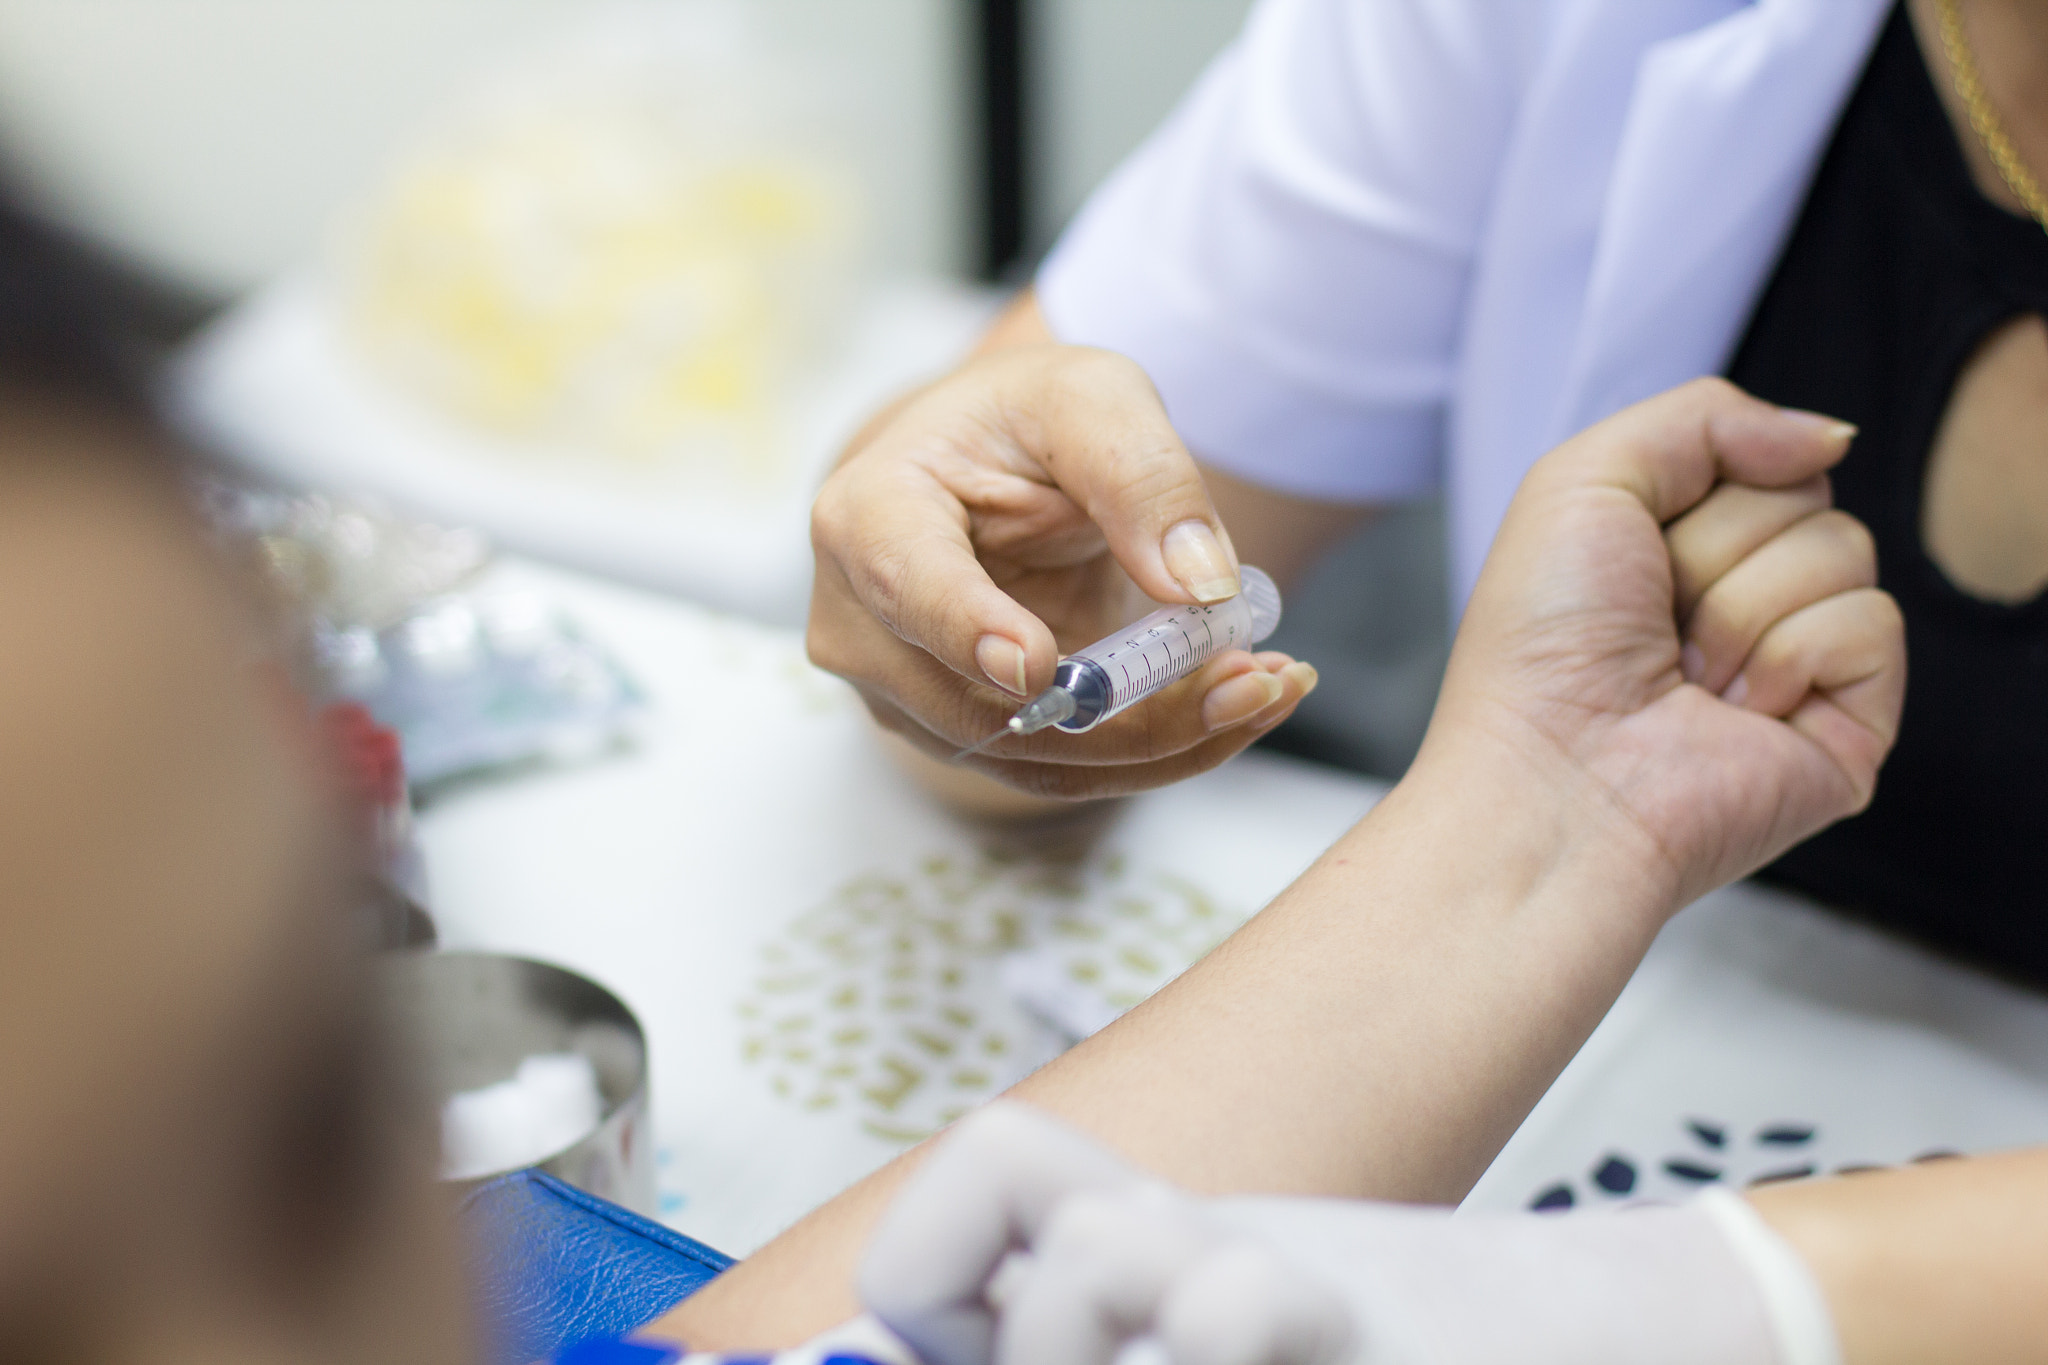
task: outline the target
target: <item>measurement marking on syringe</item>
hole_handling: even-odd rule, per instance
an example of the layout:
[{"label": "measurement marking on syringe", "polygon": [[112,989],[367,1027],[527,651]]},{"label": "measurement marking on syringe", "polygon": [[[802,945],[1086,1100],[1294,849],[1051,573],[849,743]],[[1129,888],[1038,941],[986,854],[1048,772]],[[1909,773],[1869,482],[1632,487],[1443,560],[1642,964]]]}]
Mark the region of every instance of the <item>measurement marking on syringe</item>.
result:
[{"label": "measurement marking on syringe", "polygon": [[1104,654],[1101,661],[1112,668],[1121,680],[1112,687],[1112,705],[1118,710],[1148,696],[1197,669],[1237,636],[1233,629],[1226,638],[1218,639],[1211,611],[1194,614],[1203,628],[1203,640],[1195,640],[1188,625],[1177,622],[1148,628],[1141,634],[1127,637],[1119,647]]},{"label": "measurement marking on syringe", "polygon": [[1063,658],[1054,686],[1022,707],[1002,732],[959,756],[963,758],[1008,734],[1033,734],[1054,724],[1072,733],[1082,733],[1111,716],[1194,673],[1226,648],[1254,645],[1271,633],[1279,618],[1278,595],[1267,578],[1248,566],[1244,571],[1246,592],[1222,605],[1166,607],[1110,637]]}]

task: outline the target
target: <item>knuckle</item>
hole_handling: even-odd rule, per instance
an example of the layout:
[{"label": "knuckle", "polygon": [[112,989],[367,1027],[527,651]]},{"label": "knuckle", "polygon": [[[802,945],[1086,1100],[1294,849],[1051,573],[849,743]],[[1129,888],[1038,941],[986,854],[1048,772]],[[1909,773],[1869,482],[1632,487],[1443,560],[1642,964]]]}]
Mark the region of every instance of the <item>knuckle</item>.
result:
[{"label": "knuckle", "polygon": [[1756,642],[1744,667],[1746,671],[1774,676],[1786,675],[1801,670],[1805,665],[1814,642],[1807,633],[1794,630],[1774,629],[1767,632]]},{"label": "knuckle", "polygon": [[1840,551],[1860,564],[1867,563],[1874,568],[1876,560],[1876,540],[1864,523],[1849,513],[1831,507],[1818,513],[1811,519],[1835,544]]},{"label": "knuckle", "polygon": [[873,648],[875,627],[856,606],[843,603],[828,611],[815,605],[805,627],[804,646],[809,662],[820,669],[860,686],[871,679],[886,656]]},{"label": "knuckle", "polygon": [[1109,471],[1110,485],[1121,501],[1141,507],[1159,507],[1175,517],[1188,510],[1197,490],[1192,466],[1179,459],[1176,451],[1149,444],[1144,446],[1120,448],[1113,454]]},{"label": "knuckle", "polygon": [[1859,815],[1868,809],[1874,799],[1877,785],[1878,766],[1889,747],[1889,741],[1884,741],[1877,746],[1873,762],[1855,764],[1844,772],[1850,785],[1850,792],[1844,815],[1849,816]]},{"label": "knuckle", "polygon": [[1903,662],[1908,627],[1902,610],[1890,595],[1874,588],[1865,588],[1856,593],[1856,617],[1851,629],[1878,667]]},{"label": "knuckle", "polygon": [[814,607],[805,631],[805,649],[807,658],[814,666],[839,676],[847,676],[848,652],[841,645],[836,631],[822,619],[818,610]]},{"label": "knuckle", "polygon": [[821,487],[812,505],[810,521],[811,542],[815,551],[821,555],[836,555],[838,549],[850,541],[856,519],[851,515],[847,473],[842,470],[833,474]]},{"label": "knuckle", "polygon": [[892,631],[901,634],[913,571],[909,557],[900,546],[872,550],[850,567],[862,585],[865,602],[871,613]]},{"label": "knuckle", "polygon": [[1111,350],[1096,347],[1069,345],[1058,348],[1048,356],[1048,377],[1053,383],[1082,390],[1120,389],[1134,383],[1149,385],[1150,381],[1142,367],[1128,356]]},{"label": "knuckle", "polygon": [[1093,375],[1102,365],[1105,353],[1090,348],[1058,345],[1035,356],[1035,377],[1039,386],[1056,394],[1086,392],[1100,382]]},{"label": "knuckle", "polygon": [[1724,580],[1710,587],[1700,597],[1686,623],[1686,633],[1704,642],[1740,634],[1744,614],[1741,603],[1735,600],[1736,592]]},{"label": "knuckle", "polygon": [[1687,381],[1659,398],[1647,400],[1642,406],[1659,413],[1659,421],[1697,424],[1702,434],[1711,436],[1711,424],[1717,415],[1738,404],[1746,397],[1741,389],[1720,376],[1700,376]]},{"label": "knuckle", "polygon": [[1741,388],[1722,376],[1710,375],[1697,377],[1684,383],[1680,391],[1695,401],[1711,405],[1716,405],[1747,396]]},{"label": "knuckle", "polygon": [[1169,426],[1161,400],[1148,374],[1136,361],[1117,353],[1099,349],[1068,346],[1049,357],[1040,381],[1046,399],[1077,411],[1103,414],[1114,428],[1125,432]]}]

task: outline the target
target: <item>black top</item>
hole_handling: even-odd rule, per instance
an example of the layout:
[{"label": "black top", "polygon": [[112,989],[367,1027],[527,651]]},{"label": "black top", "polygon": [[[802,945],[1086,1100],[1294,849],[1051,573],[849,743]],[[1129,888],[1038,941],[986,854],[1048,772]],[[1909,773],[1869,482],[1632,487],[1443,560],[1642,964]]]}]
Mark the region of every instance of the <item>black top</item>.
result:
[{"label": "black top", "polygon": [[2034,221],[2008,213],[1978,192],[1902,7],[1895,9],[1842,116],[1795,229],[1727,374],[1734,382],[1771,401],[1833,414],[1859,424],[1863,432],[1833,476],[1836,504],[1864,521],[1877,539],[1881,584],[1898,600],[1907,621],[1909,680],[1902,728],[1870,809],[1787,854],[1766,874],[1881,925],[2040,986],[2048,986],[2048,594],[2017,606],[1988,603],[1955,587],[1925,553],[1920,528],[1926,466],[1934,434],[1961,369],[1988,334],[2018,314],[2048,312],[2048,236]]}]

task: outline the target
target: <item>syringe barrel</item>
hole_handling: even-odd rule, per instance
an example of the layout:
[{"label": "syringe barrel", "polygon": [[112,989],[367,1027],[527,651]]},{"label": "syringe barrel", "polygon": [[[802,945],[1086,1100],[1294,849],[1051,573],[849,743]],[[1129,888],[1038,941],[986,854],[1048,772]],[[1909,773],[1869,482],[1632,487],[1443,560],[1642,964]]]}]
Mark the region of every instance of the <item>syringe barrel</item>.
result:
[{"label": "syringe barrel", "polygon": [[1277,588],[1263,571],[1247,566],[1241,569],[1242,592],[1229,600],[1205,606],[1168,606],[1062,660],[1054,685],[1074,695],[1075,713],[1057,728],[1079,734],[1199,669],[1208,660],[1232,649],[1248,649],[1270,636],[1280,623],[1281,605]]}]

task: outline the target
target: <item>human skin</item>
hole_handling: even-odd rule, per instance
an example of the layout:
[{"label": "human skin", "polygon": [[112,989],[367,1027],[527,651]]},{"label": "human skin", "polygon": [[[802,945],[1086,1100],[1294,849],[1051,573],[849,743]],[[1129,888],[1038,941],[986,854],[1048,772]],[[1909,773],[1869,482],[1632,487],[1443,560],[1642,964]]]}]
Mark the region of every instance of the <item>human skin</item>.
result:
[{"label": "human skin", "polygon": [[[2006,603],[2023,603],[2048,588],[2048,463],[2037,456],[2048,440],[2048,330],[2038,315],[2022,314],[1992,330],[1965,366],[1928,452],[1920,532],[1928,554],[1956,585],[1979,598]],[[2038,0],[1959,0],[1961,23],[1991,108],[2036,182],[2048,179],[2048,5]],[[1977,187],[1987,198],[2016,214],[2028,213],[1993,163],[1958,94],[1939,29],[1936,0],[1907,0],[1916,35]]]},{"label": "human skin", "polygon": [[[1843,454],[1850,434],[1841,424],[1760,404],[1718,381],[1699,381],[1594,427],[1541,461],[1518,494],[1466,614],[1427,739],[1411,771],[1377,808],[1237,935],[1156,997],[1010,1092],[1093,1135],[1142,1168],[1200,1192],[1327,1195],[1447,1203],[1464,1193],[1607,1009],[1670,912],[1868,802],[1904,693],[1903,637],[1895,605],[1877,590],[1868,534],[1827,507],[1823,471]],[[920,1154],[915,1151],[814,1214],[653,1328],[703,1349],[794,1343],[856,1311],[848,1277],[869,1227]]]},{"label": "human skin", "polygon": [[[1755,1261],[1743,1267],[1713,1225],[1727,1216],[1686,1208],[1643,1210],[1628,1218],[1501,1215],[1441,1218],[1442,1210],[1344,1200],[1202,1200],[1162,1185],[1026,1106],[995,1104],[953,1130],[892,1206],[864,1255],[859,1279],[870,1309],[937,1359],[1107,1360],[1130,1334],[1156,1333],[1176,1361],[1349,1360],[1359,1339],[1408,1361],[1417,1326],[1427,1329],[1438,1361],[1761,1361],[1781,1358],[1759,1303]],[[2048,1161],[2016,1154],[1933,1163],[1753,1191],[1753,1202],[1825,1280],[1844,1357],[1852,1365],[1904,1362],[2039,1362],[2048,1352],[2041,1289],[2047,1242],[2037,1224]]]},{"label": "human skin", "polygon": [[[2048,1299],[2014,1284],[2048,1259],[2039,1234],[2013,1211],[2039,1207],[2048,1156],[2018,1155],[1760,1192],[1754,1202],[1813,1262],[1835,1308],[1852,1361],[2030,1359],[2028,1344],[2048,1340],[2048,1328],[2028,1306]],[[1993,600],[2024,600],[2048,581],[2048,489],[2037,454],[2048,431],[2048,333],[2030,316],[1997,331],[1965,369],[1930,454],[1923,533],[1931,556],[1963,587]],[[1965,24],[1992,102],[2028,165],[2048,169],[2048,8],[2037,0],[1962,0]],[[1335,507],[1283,497],[1198,465],[1203,493],[1242,560],[1261,564],[1285,582],[1371,509]],[[913,667],[907,651],[856,680],[886,725],[917,736],[931,753],[1001,710],[971,667]],[[680,1322],[715,1330],[720,1312],[754,1306],[772,1323],[779,1308],[768,1282],[782,1274],[801,1285],[836,1237],[842,1265],[900,1175],[891,1171],[856,1189],[764,1254],[761,1277],[735,1279]],[[956,769],[947,785],[955,799],[992,801],[998,785],[1066,795],[1141,789],[1168,777],[1086,737],[1035,748],[1011,747],[979,766],[980,792]],[[1909,12],[1978,185],[1994,202],[2021,209],[1967,126],[1936,31],[1933,0],[1908,0]],[[1027,292],[993,329],[969,369],[1010,348],[1048,348],[1057,341]],[[849,640],[873,625],[854,595],[820,592],[812,625],[813,644]],[[1050,1108],[1085,1102],[1094,1071],[1078,1056],[1027,1084],[1054,1093]],[[848,462],[878,450],[877,435],[915,442],[928,409],[903,407],[886,414],[853,446]],[[1124,420],[1157,449],[1180,449],[1163,436],[1155,398],[1140,392]],[[1162,1170],[1200,1188],[1227,1188],[1208,1168],[1214,1155]],[[1071,788],[1045,770],[1062,762],[1107,766]],[[1375,1177],[1352,1192],[1395,1197],[1429,1196]],[[1223,760],[1228,746],[1218,745],[1182,760],[1183,770]],[[924,628],[970,636],[987,621],[965,619]],[[821,557],[836,548],[830,522],[819,526]],[[1415,1139],[1424,1147],[1443,1138],[1432,1126]],[[930,584],[936,595],[952,585],[942,574]],[[1460,1192],[1453,1175],[1442,1189]]]},{"label": "human skin", "polygon": [[[955,375],[892,406],[855,439],[820,501],[813,532],[819,563],[809,634],[815,660],[853,680],[881,724],[905,739],[906,763],[951,802],[973,809],[1030,814],[1041,803],[1147,789],[1220,763],[1286,717],[1314,678],[1264,655],[1255,670],[1281,678],[1278,696],[1254,678],[1214,697],[1219,681],[1249,678],[1254,662],[1237,654],[1094,734],[1009,741],[958,769],[932,764],[993,731],[1015,706],[977,658],[981,640],[1011,641],[1025,660],[1027,688],[1048,683],[1058,650],[1087,643],[1129,616],[1131,579],[1160,601],[1192,600],[1162,565],[1159,538],[1169,526],[1192,517],[1214,528],[1239,561],[1261,565],[1287,587],[1320,553],[1374,510],[1287,497],[1202,466],[1182,445],[1150,385],[1121,358],[1058,344],[1027,290]],[[1998,601],[2024,601],[2048,585],[2048,463],[2029,458],[2048,437],[2048,329],[2028,315],[1995,331],[1965,369],[1930,454],[1922,533],[1932,558],[1968,591]],[[1992,105],[2036,179],[2048,179],[2048,11],[2041,0],[1962,0],[1963,21]],[[1973,133],[1953,87],[1931,0],[1908,0],[1909,14],[1980,190],[2010,210],[2024,211]],[[877,545],[915,543],[948,549],[888,583]],[[1135,459],[1145,467],[1124,493],[1101,493]],[[1109,529],[1097,533],[1079,523],[1078,508]]]},{"label": "human skin", "polygon": [[[2048,1358],[2048,1232],[2037,1212],[2048,1205],[2048,1152],[2028,1151],[1825,1181],[1799,1182],[1755,1192],[1751,1201],[1813,1264],[1831,1301],[1849,1365],[1904,1365],[1908,1362],[2037,1362]],[[2048,586],[2048,464],[2038,457],[2048,440],[2048,330],[2029,314],[1993,332],[1963,371],[1931,450],[1921,531],[1930,555],[1959,586],[1989,600],[2023,602]],[[1992,106],[2037,181],[2048,168],[2048,5],[2038,0],[1962,0],[1963,25]],[[1906,0],[1919,42],[1979,190],[2012,212],[2025,212],[1972,132],[1938,35],[1935,0]]]},{"label": "human skin", "polygon": [[[1163,785],[1222,763],[1283,720],[1317,680],[1314,669],[1281,653],[1233,651],[1084,736],[1055,732],[1002,741],[949,773],[935,766],[999,729],[1025,697],[1049,685],[1060,655],[1100,638],[1148,609],[1145,601],[1184,602],[1235,591],[1232,537],[1293,518],[1291,534],[1254,537],[1245,558],[1288,582],[1329,538],[1356,522],[1362,511],[1279,498],[1272,514],[1254,510],[1276,497],[1200,472],[1169,423],[1156,393],[1137,366],[1108,352],[1050,344],[1027,294],[959,372],[897,402],[858,434],[816,501],[812,535],[817,562],[807,643],[813,661],[853,682],[879,723],[933,763],[911,764],[964,804],[992,807],[962,775],[983,774],[1028,798],[1004,803],[1011,812]],[[1207,550],[1186,543],[1196,528]]]},{"label": "human skin", "polygon": [[[389,1131],[390,1112],[345,1083],[367,1042],[357,946],[340,902],[346,866],[314,737],[243,594],[182,509],[161,432],[94,405],[0,387],[0,819],[0,1265],[0,1359],[226,1365],[347,1360],[439,1365],[476,1359],[452,1214],[434,1192],[425,1148]],[[361,1144],[322,1140],[361,1124]]]}]

